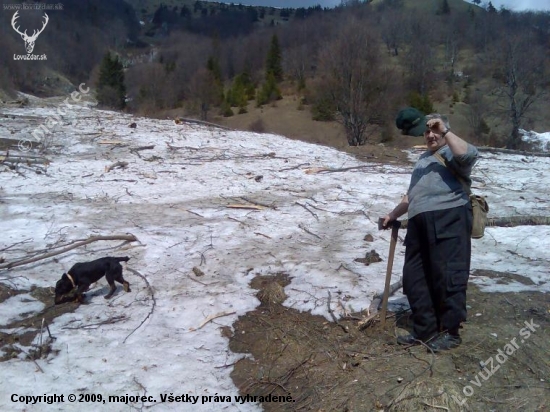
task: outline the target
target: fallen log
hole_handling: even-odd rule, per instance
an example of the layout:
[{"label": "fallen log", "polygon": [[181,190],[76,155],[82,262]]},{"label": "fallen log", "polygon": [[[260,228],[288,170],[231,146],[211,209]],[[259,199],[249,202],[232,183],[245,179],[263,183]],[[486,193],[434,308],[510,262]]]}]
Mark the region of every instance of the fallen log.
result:
[{"label": "fallen log", "polygon": [[86,240],[78,242],[59,250],[43,254],[32,258],[24,259],[18,261],[2,264],[0,265],[0,269],[10,269],[14,267],[20,266],[31,263],[64,253],[78,247],[86,245],[96,241],[103,240],[123,240],[129,242],[137,241],[138,239],[134,235],[128,234],[130,235],[95,236],[92,236]]},{"label": "fallen log", "polygon": [[546,225],[550,225],[550,217],[540,216],[526,216],[517,216],[501,217],[487,218],[487,226],[496,227],[506,227],[527,226]]},{"label": "fallen log", "polygon": [[[537,216],[527,215],[525,216],[517,216],[499,217],[495,217],[487,218],[486,227],[508,227],[527,226],[550,225],[550,217],[542,216]],[[401,223],[401,229],[406,229],[408,224],[408,220],[402,220]]]},{"label": "fallen log", "polygon": [[[510,154],[527,156],[544,157],[550,157],[550,153],[540,152],[533,152],[521,150],[517,150],[501,148],[498,148],[482,146],[476,148],[480,152],[488,152],[498,154]],[[420,150],[427,150],[427,145],[417,145],[412,147],[413,149]]]},{"label": "fallen log", "polygon": [[[378,310],[382,301],[384,292],[382,291],[375,294],[371,303],[369,306],[369,313]],[[389,292],[389,296],[392,296],[396,291],[402,287],[403,283],[402,277],[400,280],[391,285],[390,284]]]},{"label": "fallen log", "polygon": [[47,165],[51,162],[46,158],[41,156],[29,155],[20,153],[14,154],[8,150],[4,154],[0,154],[0,163],[6,163],[19,164],[21,163],[30,165],[33,164],[43,164]]},{"label": "fallen log", "polygon": [[500,148],[484,147],[477,147],[478,151],[483,152],[487,152],[499,154],[512,154],[528,156],[543,157],[550,157],[550,153],[536,152],[532,152],[520,150],[516,150]]},{"label": "fallen log", "polygon": [[180,124],[186,123],[195,124],[222,129],[224,130],[233,131],[234,129],[214,123],[209,122],[195,119],[181,117],[177,117],[174,119],[174,123],[179,125]]},{"label": "fallen log", "polygon": [[[364,329],[370,325],[379,314],[379,308],[383,298],[384,292],[382,291],[375,294],[372,301],[370,305],[369,304],[368,316],[359,321],[358,326],[360,330]],[[389,296],[391,296],[398,290],[402,287],[403,283],[402,278],[390,286],[389,291]]]}]

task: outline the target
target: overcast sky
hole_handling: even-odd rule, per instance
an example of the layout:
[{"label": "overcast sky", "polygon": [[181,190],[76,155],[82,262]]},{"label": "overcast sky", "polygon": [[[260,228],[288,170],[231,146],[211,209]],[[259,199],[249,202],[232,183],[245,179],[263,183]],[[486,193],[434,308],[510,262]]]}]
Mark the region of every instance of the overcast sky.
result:
[{"label": "overcast sky", "polygon": [[[340,4],[340,0],[217,0],[228,3],[238,3],[261,6],[268,6],[286,8],[310,7],[319,4],[323,7],[333,7]],[[550,0],[492,0],[493,5],[498,9],[500,6],[504,6],[508,9],[516,11],[529,10],[541,10],[550,11]],[[489,1],[482,0],[482,4]]]},{"label": "overcast sky", "polygon": [[[514,11],[534,10],[549,11],[550,9],[550,0],[492,0],[493,6],[498,9],[502,6]],[[487,1],[482,0],[482,4]]]}]

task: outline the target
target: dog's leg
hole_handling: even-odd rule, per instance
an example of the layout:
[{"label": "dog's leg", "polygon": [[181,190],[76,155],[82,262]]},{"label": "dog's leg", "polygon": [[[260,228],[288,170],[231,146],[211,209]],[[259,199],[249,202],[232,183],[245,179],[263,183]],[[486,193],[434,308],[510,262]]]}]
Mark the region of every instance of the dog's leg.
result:
[{"label": "dog's leg", "polygon": [[116,279],[116,281],[122,284],[125,291],[126,292],[130,292],[130,286],[129,282],[128,282],[123,278],[122,273],[120,273],[120,277],[119,275]]},{"label": "dog's leg", "polygon": [[75,295],[75,302],[77,302],[81,304],[85,303],[85,298],[86,296],[84,292],[88,291],[89,289],[90,284],[86,283],[82,283],[76,288]]},{"label": "dog's leg", "polygon": [[116,290],[116,286],[113,279],[111,275],[110,277],[108,273],[106,277],[108,283],[110,287],[110,290],[108,294],[104,296],[105,299],[109,299],[112,297]]},{"label": "dog's leg", "polygon": [[125,291],[126,292],[130,292],[130,284],[123,277],[123,270],[121,265],[118,265],[113,272],[114,276],[114,280],[122,284]]},{"label": "dog's leg", "polygon": [[114,282],[114,281],[116,277],[116,273],[113,273],[113,270],[110,270],[106,272],[105,276],[108,283],[110,287],[110,290],[108,294],[104,296],[105,299],[109,299],[112,297],[116,290],[116,286]]},{"label": "dog's leg", "polygon": [[110,284],[110,290],[108,294],[103,297],[106,299],[110,299],[113,295],[116,290],[116,287],[114,283],[112,284]]}]

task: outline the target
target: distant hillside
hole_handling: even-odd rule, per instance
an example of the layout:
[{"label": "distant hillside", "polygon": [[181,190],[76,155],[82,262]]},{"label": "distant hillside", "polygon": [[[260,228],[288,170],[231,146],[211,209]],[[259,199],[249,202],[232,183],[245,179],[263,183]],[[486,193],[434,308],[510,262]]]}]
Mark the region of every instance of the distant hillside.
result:
[{"label": "distant hillside", "polygon": [[323,9],[319,5],[306,8],[281,8],[257,6],[246,6],[238,3],[185,0],[124,0],[132,5],[144,26],[144,33],[149,36],[166,33],[171,30],[183,30],[204,35],[232,36],[252,33],[255,28],[283,25],[296,18],[303,19]]},{"label": "distant hillside", "polygon": [[[15,60],[12,55],[25,53],[24,43],[20,36],[11,28],[11,21],[15,12],[4,7],[0,8],[0,64],[0,89],[8,90],[13,89],[44,96],[66,92],[67,83],[79,84],[88,81],[94,67],[98,65],[106,51],[112,49],[121,49],[137,41],[141,30],[133,8],[122,0],[115,0],[94,2],[77,0],[64,0],[62,10],[46,10],[49,20],[47,26],[36,41],[34,53],[47,55],[47,60],[34,62]],[[32,32],[31,27],[40,28],[43,21],[44,10],[21,10],[18,14],[18,22],[21,27],[29,27],[28,32]],[[8,0],[2,0],[2,4],[13,3]]]}]

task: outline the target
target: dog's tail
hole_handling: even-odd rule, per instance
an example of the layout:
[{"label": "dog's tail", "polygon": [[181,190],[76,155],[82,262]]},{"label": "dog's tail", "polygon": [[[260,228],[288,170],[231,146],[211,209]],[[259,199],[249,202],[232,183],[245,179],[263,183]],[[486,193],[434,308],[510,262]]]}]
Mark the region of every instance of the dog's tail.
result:
[{"label": "dog's tail", "polygon": [[120,261],[126,262],[131,258],[127,256],[123,257],[113,257],[114,260],[118,262],[122,262]]}]

